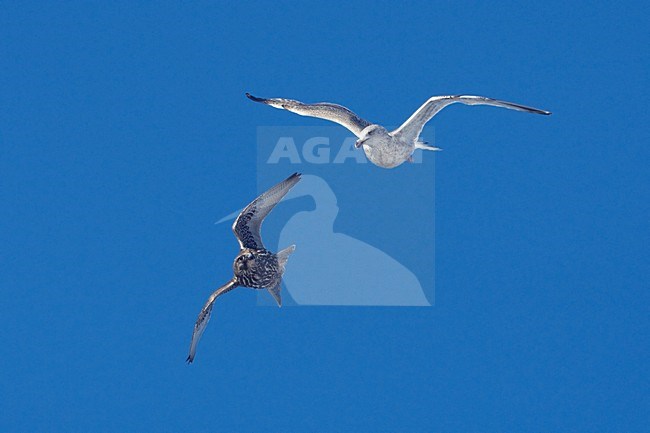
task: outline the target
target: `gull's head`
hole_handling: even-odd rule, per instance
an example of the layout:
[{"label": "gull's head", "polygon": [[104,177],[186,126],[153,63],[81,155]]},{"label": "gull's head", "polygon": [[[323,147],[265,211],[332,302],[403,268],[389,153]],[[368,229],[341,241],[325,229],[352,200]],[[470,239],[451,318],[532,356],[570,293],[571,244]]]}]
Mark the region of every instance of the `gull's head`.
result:
[{"label": "gull's head", "polygon": [[382,136],[388,133],[386,129],[379,125],[374,124],[369,126],[362,130],[358,139],[355,143],[355,147],[358,148],[362,147],[364,144],[369,145],[368,141],[377,136]]}]

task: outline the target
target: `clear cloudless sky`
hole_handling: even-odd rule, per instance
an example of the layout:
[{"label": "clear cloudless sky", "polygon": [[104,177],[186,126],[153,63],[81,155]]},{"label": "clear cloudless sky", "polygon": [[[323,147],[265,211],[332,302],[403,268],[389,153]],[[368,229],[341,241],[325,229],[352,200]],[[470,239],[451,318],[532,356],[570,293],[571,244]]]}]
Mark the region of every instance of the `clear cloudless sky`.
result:
[{"label": "clear cloudless sky", "polygon": [[[3,2],[0,13],[0,431],[140,432],[145,431],[301,432],[305,431],[642,432],[649,426],[649,195],[650,137],[648,132],[649,10],[647,2],[595,4],[591,2],[407,2],[392,6],[375,2],[344,2],[332,4],[191,2]],[[487,107],[452,106],[439,114],[430,125],[443,152],[424,156],[435,159],[436,242],[435,305],[429,308],[256,307],[256,292],[240,289],[220,299],[193,366],[184,364],[193,322],[208,293],[231,276],[231,262],[238,248],[227,226],[213,223],[256,196],[256,127],[263,125],[320,125],[324,123],[252,104],[245,93],[343,103],[367,118],[393,126],[404,120],[430,95],[464,93],[485,95],[552,110],[552,117],[540,117]],[[407,234],[418,249],[418,233],[407,228],[394,238]]]}]

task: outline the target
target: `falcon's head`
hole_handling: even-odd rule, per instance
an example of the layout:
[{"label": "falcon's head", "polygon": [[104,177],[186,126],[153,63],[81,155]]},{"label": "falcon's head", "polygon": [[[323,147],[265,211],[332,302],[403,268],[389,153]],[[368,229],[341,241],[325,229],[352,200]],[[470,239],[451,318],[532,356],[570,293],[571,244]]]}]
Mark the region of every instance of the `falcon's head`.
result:
[{"label": "falcon's head", "polygon": [[236,274],[255,268],[255,254],[253,250],[249,249],[242,249],[236,258],[233,265],[233,269]]}]

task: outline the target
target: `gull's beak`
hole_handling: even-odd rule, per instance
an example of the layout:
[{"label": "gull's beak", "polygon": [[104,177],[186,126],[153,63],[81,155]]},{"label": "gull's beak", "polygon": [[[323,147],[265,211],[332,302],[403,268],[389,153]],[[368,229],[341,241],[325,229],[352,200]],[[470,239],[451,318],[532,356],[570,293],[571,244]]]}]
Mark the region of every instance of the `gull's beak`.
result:
[{"label": "gull's beak", "polygon": [[359,139],[355,143],[355,148],[359,148],[363,145],[363,141]]}]

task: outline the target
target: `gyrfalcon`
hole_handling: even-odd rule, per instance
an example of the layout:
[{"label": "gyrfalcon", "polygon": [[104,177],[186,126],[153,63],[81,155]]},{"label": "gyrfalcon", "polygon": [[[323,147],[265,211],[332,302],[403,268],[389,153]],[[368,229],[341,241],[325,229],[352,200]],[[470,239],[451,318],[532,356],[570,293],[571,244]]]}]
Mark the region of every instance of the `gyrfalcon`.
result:
[{"label": "gyrfalcon", "polygon": [[233,263],[234,277],[224,285],[211,294],[201,311],[195,324],[188,356],[186,361],[191,364],[194,359],[198,343],[208,323],[214,303],[217,297],[239,286],[257,289],[267,289],[281,307],[281,283],[288,257],[295,249],[295,245],[290,246],[275,254],[265,248],[261,238],[261,226],[264,219],[276,205],[300,179],[300,173],[294,173],[286,179],[262,194],[246,207],[235,220],[232,229],[240,245],[240,250]]}]

